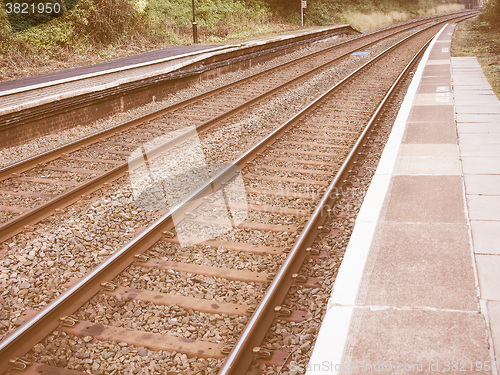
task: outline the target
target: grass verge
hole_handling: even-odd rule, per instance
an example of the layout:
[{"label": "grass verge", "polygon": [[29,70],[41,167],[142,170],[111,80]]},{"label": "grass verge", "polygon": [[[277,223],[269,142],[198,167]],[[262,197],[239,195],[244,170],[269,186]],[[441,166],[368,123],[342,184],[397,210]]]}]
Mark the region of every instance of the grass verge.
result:
[{"label": "grass verge", "polygon": [[382,27],[392,24],[406,21],[415,16],[429,16],[446,13],[456,12],[464,9],[464,5],[449,3],[447,4],[441,4],[434,6],[426,6],[412,11],[408,10],[396,10],[363,12],[357,11],[345,11],[343,15],[346,22],[363,31],[375,28]]}]

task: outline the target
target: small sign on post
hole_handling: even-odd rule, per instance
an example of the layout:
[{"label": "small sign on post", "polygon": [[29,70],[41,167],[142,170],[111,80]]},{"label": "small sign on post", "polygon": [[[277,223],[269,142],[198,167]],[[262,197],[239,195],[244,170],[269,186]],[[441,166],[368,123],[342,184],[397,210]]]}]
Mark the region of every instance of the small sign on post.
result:
[{"label": "small sign on post", "polygon": [[307,8],[307,0],[302,0],[302,7],[303,9]]}]

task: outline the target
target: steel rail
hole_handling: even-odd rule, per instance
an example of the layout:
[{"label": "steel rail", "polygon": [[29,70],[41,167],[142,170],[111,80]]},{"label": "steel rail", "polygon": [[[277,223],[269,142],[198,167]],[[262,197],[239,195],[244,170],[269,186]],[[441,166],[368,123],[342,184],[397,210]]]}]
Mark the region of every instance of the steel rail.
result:
[{"label": "steel rail", "polygon": [[[173,217],[182,217],[186,207],[192,204],[212,191],[213,188],[218,189],[238,171],[233,166],[241,167],[253,159],[270,144],[287,130],[320,105],[335,91],[375,61],[413,36],[427,29],[423,29],[409,36],[391,47],[366,63],[327,91],[287,121],[279,126],[271,133],[234,161],[233,165],[225,168],[151,225],[130,242],[108,258],[78,282],[67,290],[27,322],[12,333],[0,343],[0,372],[6,370],[9,366],[9,360],[23,355],[58,326],[60,318],[73,313],[101,289],[101,283],[112,279],[135,261],[135,255],[142,253],[152,246],[161,238],[164,231],[173,228]],[[248,347],[257,325],[262,325],[261,313],[264,306],[268,307],[277,292],[277,281],[272,282],[271,300],[267,292],[265,299],[259,306],[245,329],[242,337],[230,354],[221,373],[235,373],[235,366],[244,354],[242,350]],[[286,268],[281,267],[277,277],[282,279],[284,274],[288,275],[289,264],[296,264],[290,260],[301,254],[296,244],[285,261]],[[310,219],[309,224],[299,237],[299,241],[308,242],[305,234],[310,232],[316,219]],[[262,315],[269,319],[269,314]]]},{"label": "steel rail", "polygon": [[[74,151],[81,147],[91,144],[109,136],[117,132],[126,130],[129,128],[163,115],[194,102],[219,93],[257,78],[261,76],[289,66],[318,55],[326,53],[332,50],[361,39],[402,27],[408,24],[404,24],[381,30],[380,30],[348,40],[312,53],[308,55],[297,58],[286,63],[232,82],[224,86],[216,88],[199,95],[150,112],[119,124],[110,128],[99,131],[82,138],[20,161],[0,169],[0,181],[5,179],[14,173],[21,173],[34,167],[38,164],[47,162],[56,159],[62,154]],[[448,16],[449,15],[439,15],[428,19],[412,21],[407,25],[413,25],[416,23],[425,23],[437,18]],[[403,32],[415,26],[411,26],[398,32]],[[388,38],[394,35],[390,35],[384,38]],[[365,46],[359,48],[365,48]]]},{"label": "steel rail", "polygon": [[[411,68],[424,52],[435,36],[432,36],[415,55],[395,81],[370,119],[359,138],[333,179],[293,247],[268,288],[265,295],[252,315],[239,339],[226,359],[218,375],[237,375],[246,373],[253,359],[252,352],[253,348],[260,345],[275,318],[274,306],[280,306],[292,284],[292,275],[298,271],[307,255],[305,248],[310,247],[319,233],[318,228],[326,219],[325,208],[332,208],[337,198],[335,192],[341,188],[344,180],[352,166],[365,142],[367,137],[392,95]],[[394,46],[383,52],[383,54],[396,47]]]},{"label": "steel rail", "polygon": [[[5,222],[0,225],[0,242],[5,241],[20,232],[27,226],[35,224],[54,213],[56,209],[65,207],[77,201],[82,195],[91,193],[101,188],[105,182],[110,182],[126,175],[128,162],[125,162],[73,188],[69,189],[61,194]],[[68,153],[80,148],[99,141],[117,132],[122,131],[188,104],[194,101],[213,95],[229,87],[225,86],[157,111],[152,112],[121,124],[113,128],[104,130],[45,153],[15,164],[0,170],[0,179],[9,177],[8,174],[19,173],[42,163],[58,158],[63,153]],[[277,86],[223,113],[196,126],[197,131],[202,131],[246,109],[252,105],[301,80],[305,79],[341,59],[348,57],[351,53],[355,52],[410,29],[415,26],[411,26],[353,49],[339,56]],[[306,56],[291,61],[287,63],[229,84],[231,86],[241,82],[256,78],[262,74],[272,72],[292,63],[296,63],[319,53],[325,53],[353,40],[349,40],[337,45],[329,47]],[[177,141],[185,139],[181,135]]]},{"label": "steel rail", "polygon": [[[110,280],[134,262],[136,255],[143,252],[155,244],[162,236],[163,231],[171,229],[173,225],[172,215],[183,215],[186,206],[190,206],[211,191],[214,187],[219,188],[227,181],[233,177],[238,171],[234,166],[229,166],[224,169],[150,226],[130,242],[108,258],[78,282],[67,290],[27,322],[12,333],[0,343],[0,372],[5,371],[9,366],[9,360],[24,354],[58,326],[60,317],[71,314],[87,301],[94,295],[100,291],[102,282]],[[344,79],[330,89],[288,121],[277,128],[270,134],[234,161],[234,165],[240,167],[257,157],[258,153],[266,149],[270,143],[283,134],[288,128],[296,123],[308,113],[326,100],[326,96],[348,80]],[[235,362],[234,358],[242,356],[235,347],[231,353],[231,362],[226,361],[225,367],[231,372]],[[285,261],[289,265],[291,256],[299,253],[296,245]],[[303,241],[308,241],[303,231],[299,238]],[[255,327],[255,313],[251,319],[252,327]],[[248,324],[243,333],[248,336]],[[335,181],[340,179],[339,174],[337,174]],[[314,224],[310,224],[307,228],[313,228]],[[355,146],[359,148],[360,140]],[[373,59],[363,66],[369,65]],[[241,343],[237,347],[243,347]],[[341,170],[345,171],[346,167]]]}]

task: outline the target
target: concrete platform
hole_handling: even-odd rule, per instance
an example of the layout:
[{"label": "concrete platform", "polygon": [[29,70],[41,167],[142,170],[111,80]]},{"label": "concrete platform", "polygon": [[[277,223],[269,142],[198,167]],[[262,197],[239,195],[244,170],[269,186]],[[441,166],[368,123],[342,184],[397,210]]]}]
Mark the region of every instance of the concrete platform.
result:
[{"label": "concrete platform", "polygon": [[0,94],[7,91],[17,90],[47,84],[52,84],[73,78],[79,78],[86,76],[101,74],[106,72],[115,71],[126,68],[129,69],[145,63],[163,62],[173,58],[178,58],[184,55],[193,55],[205,50],[216,50],[226,48],[228,46],[204,45],[193,45],[189,46],[181,46],[165,48],[135,55],[116,59],[92,65],[84,66],[38,75],[12,80],[0,82]]},{"label": "concrete platform", "polygon": [[413,79],[362,207],[335,283],[326,314],[307,369],[307,374],[414,374],[498,374],[500,355],[500,102],[493,92],[475,58],[451,58],[449,53],[454,25],[446,25],[429,47]]},{"label": "concrete platform", "polygon": [[211,46],[185,46],[150,52],[140,55],[99,64],[19,80],[0,83],[0,148],[14,146],[41,136],[80,125],[85,125],[120,112],[124,112],[149,103],[161,100],[180,90],[224,73],[245,69],[297,50],[318,41],[342,35],[356,34],[360,32],[349,25],[337,25],[236,44],[215,47]]},{"label": "concrete platform", "polygon": [[178,69],[191,62],[209,57],[235,46],[183,46],[165,49],[161,52],[154,51],[147,53],[114,60],[102,63],[14,80],[0,82],[0,115],[6,114],[24,109],[30,108],[60,100],[86,94],[90,92],[116,86],[143,79]]},{"label": "concrete platform", "polygon": [[222,61],[230,56],[239,56],[257,51],[264,51],[269,48],[312,39],[337,35],[344,33],[358,33],[349,25],[338,25],[293,33],[275,37],[265,38],[237,44],[216,46],[217,45],[196,45],[172,47],[153,51],[92,65],[8,81],[0,82],[0,115],[50,102],[101,90],[161,75],[181,69],[186,66],[199,62],[206,64],[215,61]]}]

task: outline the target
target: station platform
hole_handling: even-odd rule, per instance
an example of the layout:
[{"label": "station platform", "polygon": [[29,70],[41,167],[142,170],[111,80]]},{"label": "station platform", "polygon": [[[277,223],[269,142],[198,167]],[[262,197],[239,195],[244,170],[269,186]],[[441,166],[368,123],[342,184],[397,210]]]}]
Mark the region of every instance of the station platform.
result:
[{"label": "station platform", "polygon": [[205,59],[224,52],[235,46],[199,46],[185,46],[168,48],[113,60],[101,63],[13,80],[0,82],[0,115],[9,114],[62,100],[100,91],[146,79],[170,72],[183,67],[191,63]]},{"label": "station platform", "polygon": [[311,41],[323,38],[345,34],[354,34],[360,32],[348,25],[338,25],[319,28],[314,30],[300,31],[283,35],[252,40],[236,44],[218,45],[200,45],[176,46],[152,51],[132,56],[116,59],[101,63],[13,80],[0,82],[0,115],[14,112],[52,102],[100,91],[114,87],[148,79],[153,79],[155,83],[162,81],[159,77],[197,63],[201,65],[222,61],[234,57],[238,57],[257,52],[265,52],[266,50],[289,44]]},{"label": "station platform", "polygon": [[23,89],[38,87],[45,85],[67,82],[72,79],[94,76],[113,71],[115,72],[125,69],[129,69],[140,66],[146,63],[163,62],[173,58],[186,55],[193,56],[193,55],[209,49],[214,50],[218,50],[226,46],[206,45],[191,45],[189,46],[178,46],[160,49],[126,57],[111,60],[105,62],[58,71],[12,80],[0,82],[0,95],[4,92],[12,92],[15,90],[21,91]]},{"label": "station platform", "polygon": [[500,364],[500,102],[493,92],[475,58],[452,58],[449,53],[455,24],[444,26],[429,46],[412,81],[359,214],[330,298],[325,316],[305,374],[438,374],[498,374]]},{"label": "station platform", "polygon": [[361,33],[349,25],[336,25],[254,40],[232,45],[212,46],[184,46],[149,52],[140,55],[99,64],[12,81],[0,83],[0,148],[10,147],[21,144],[32,139],[76,126],[84,125],[158,101],[163,100],[185,88],[219,75],[249,68],[300,49],[322,40]]}]

